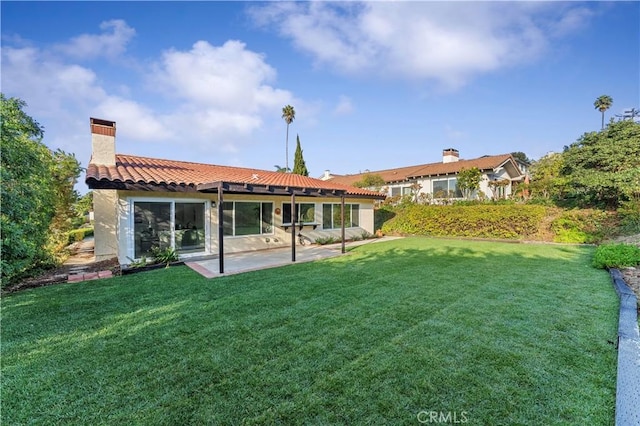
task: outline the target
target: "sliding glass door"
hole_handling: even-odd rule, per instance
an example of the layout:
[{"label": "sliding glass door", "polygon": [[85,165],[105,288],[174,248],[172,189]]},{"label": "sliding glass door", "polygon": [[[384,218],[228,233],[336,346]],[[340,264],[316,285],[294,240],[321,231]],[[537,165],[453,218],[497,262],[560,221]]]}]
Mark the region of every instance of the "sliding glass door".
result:
[{"label": "sliding glass door", "polygon": [[133,201],[133,208],[134,222],[133,226],[134,250],[134,257],[138,259],[142,257],[151,257],[153,246],[161,249],[172,248],[179,254],[204,252],[206,239],[205,227],[206,207],[205,202],[161,201]]}]

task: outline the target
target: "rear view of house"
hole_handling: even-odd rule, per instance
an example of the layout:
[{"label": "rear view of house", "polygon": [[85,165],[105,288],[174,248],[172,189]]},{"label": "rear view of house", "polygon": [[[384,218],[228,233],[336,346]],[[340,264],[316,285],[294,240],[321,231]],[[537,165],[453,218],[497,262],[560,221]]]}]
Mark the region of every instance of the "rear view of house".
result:
[{"label": "rear view of house", "polygon": [[281,247],[291,245],[295,233],[302,232],[309,240],[327,236],[348,238],[374,232],[374,201],[386,198],[383,194],[371,190],[356,188],[337,182],[330,182],[298,175],[262,170],[116,154],[116,125],[113,121],[91,118],[92,156],[86,172],[86,183],[94,193],[95,245],[96,260],[101,260],[116,257],[122,265],[151,254],[152,247],[173,248],[182,258]]}]

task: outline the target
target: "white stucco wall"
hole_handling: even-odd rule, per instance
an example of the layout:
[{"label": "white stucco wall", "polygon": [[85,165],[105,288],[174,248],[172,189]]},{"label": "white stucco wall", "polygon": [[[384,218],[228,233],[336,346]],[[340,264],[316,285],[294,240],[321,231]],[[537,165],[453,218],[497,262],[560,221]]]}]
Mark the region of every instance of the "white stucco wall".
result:
[{"label": "white stucco wall", "polygon": [[118,256],[119,245],[118,240],[118,226],[117,228],[118,218],[116,206],[118,198],[117,192],[112,190],[93,190],[94,222],[94,253],[97,261],[107,260]]},{"label": "white stucco wall", "polygon": [[[218,254],[219,249],[218,238],[218,194],[144,192],[138,191],[94,190],[94,199],[96,214],[96,256],[100,247],[104,258],[118,257],[120,264],[129,264],[134,255],[133,246],[134,239],[133,208],[133,201],[206,201],[205,215],[205,242],[206,254]],[[246,195],[224,194],[223,202],[241,201],[270,202],[274,203],[274,228],[272,233],[268,234],[245,236],[224,236],[224,253],[231,253],[281,247],[289,247],[291,243],[291,227],[285,229],[282,224],[283,213],[283,204],[290,204],[291,196],[281,196],[251,197]],[[313,226],[304,226],[302,230],[296,228],[295,235],[299,232],[312,241],[318,238],[330,236],[339,239],[341,235],[341,229],[322,230],[322,203],[340,204],[340,198],[318,197],[304,197],[296,196],[296,203],[315,203],[315,222],[319,224],[314,231]],[[344,204],[359,204],[359,226],[345,229],[345,238],[361,237],[365,233],[374,234],[374,199],[352,199],[346,198]],[[182,255],[184,259],[203,253]]]}]

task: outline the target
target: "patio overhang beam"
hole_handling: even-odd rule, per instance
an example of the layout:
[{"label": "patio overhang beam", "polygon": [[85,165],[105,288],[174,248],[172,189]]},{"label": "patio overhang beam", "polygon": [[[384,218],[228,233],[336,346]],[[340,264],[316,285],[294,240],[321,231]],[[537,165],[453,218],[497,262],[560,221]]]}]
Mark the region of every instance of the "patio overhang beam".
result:
[{"label": "patio overhang beam", "polygon": [[313,196],[317,197],[330,195],[337,196],[341,196],[346,194],[347,190],[338,190],[322,188],[307,188],[286,186],[264,185],[245,183],[221,182],[212,182],[196,185],[196,191],[205,193],[218,192],[220,187],[226,194],[244,194],[267,195],[280,195]]}]

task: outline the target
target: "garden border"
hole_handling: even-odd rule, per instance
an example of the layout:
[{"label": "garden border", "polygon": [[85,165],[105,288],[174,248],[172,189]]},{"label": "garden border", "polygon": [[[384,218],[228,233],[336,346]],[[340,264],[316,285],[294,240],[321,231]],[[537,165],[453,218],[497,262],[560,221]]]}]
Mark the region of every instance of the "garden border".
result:
[{"label": "garden border", "polygon": [[640,333],[638,323],[638,302],[635,294],[626,283],[620,270],[611,268],[610,272],[615,290],[619,298],[620,303],[617,345],[618,353],[615,425],[640,425]]}]

